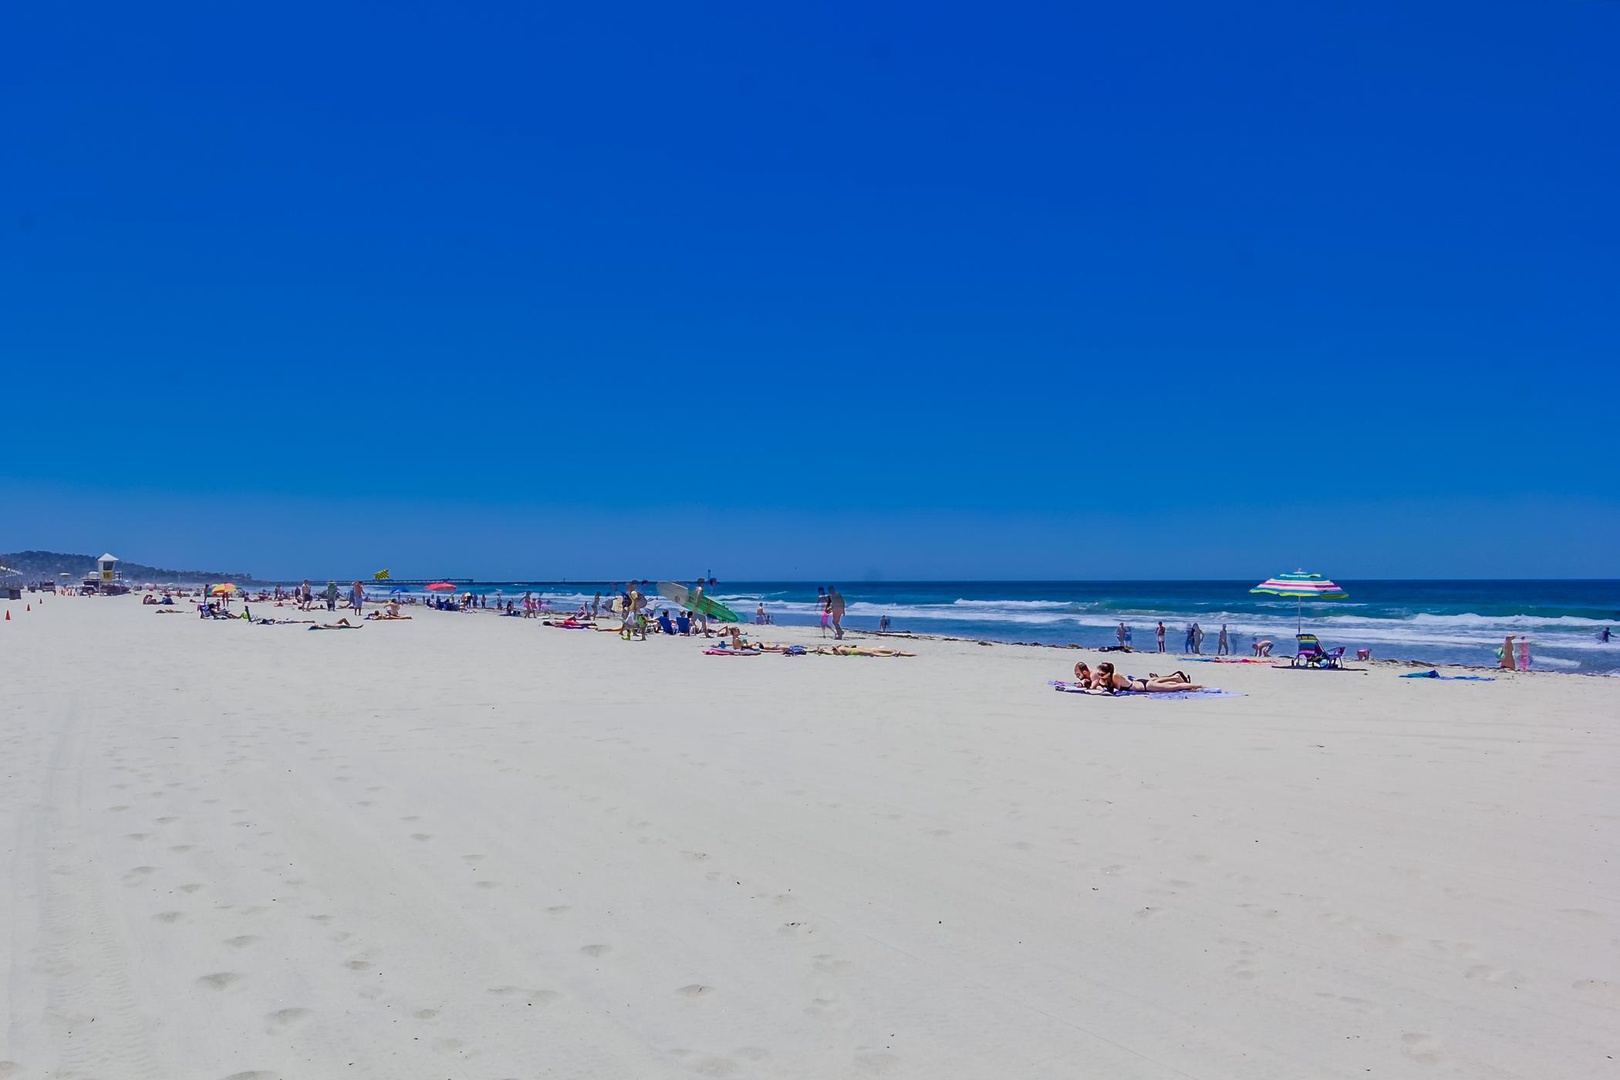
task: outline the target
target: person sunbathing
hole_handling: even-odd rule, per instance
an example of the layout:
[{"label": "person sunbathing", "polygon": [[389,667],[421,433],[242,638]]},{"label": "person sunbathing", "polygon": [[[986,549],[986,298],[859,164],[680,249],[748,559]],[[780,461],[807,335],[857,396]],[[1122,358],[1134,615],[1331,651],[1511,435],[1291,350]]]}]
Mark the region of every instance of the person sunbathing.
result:
[{"label": "person sunbathing", "polygon": [[916,654],[885,648],[873,648],[850,645],[833,645],[831,646],[819,646],[813,651],[819,655],[827,655],[873,657],[914,657]]},{"label": "person sunbathing", "polygon": [[1193,683],[1183,672],[1178,671],[1166,676],[1150,675],[1149,679],[1140,679],[1118,674],[1111,663],[1105,662],[1100,664],[1092,686],[1113,693],[1127,692],[1144,693],[1159,693],[1193,691],[1205,689],[1202,685]]}]

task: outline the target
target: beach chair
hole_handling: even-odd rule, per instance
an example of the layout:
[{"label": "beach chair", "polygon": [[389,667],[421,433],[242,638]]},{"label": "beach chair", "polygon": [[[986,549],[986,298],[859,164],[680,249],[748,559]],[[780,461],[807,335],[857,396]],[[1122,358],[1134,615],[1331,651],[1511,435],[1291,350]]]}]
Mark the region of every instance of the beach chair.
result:
[{"label": "beach chair", "polygon": [[1317,636],[1312,634],[1297,634],[1298,650],[1290,665],[1298,667],[1337,668],[1341,667],[1345,650],[1343,646],[1328,650],[1323,648]]}]

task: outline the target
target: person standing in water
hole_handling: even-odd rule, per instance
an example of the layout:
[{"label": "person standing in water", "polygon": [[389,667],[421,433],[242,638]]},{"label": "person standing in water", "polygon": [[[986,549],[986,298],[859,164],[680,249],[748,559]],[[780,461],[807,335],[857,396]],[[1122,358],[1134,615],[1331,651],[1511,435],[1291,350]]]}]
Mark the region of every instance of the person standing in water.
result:
[{"label": "person standing in water", "polygon": [[1217,655],[1227,655],[1229,652],[1229,642],[1228,638],[1227,623],[1222,623],[1219,633],[1217,648]]},{"label": "person standing in water", "polygon": [[1126,644],[1127,629],[1125,623],[1121,620],[1116,629],[1116,638],[1119,648],[1123,649]]},{"label": "person standing in water", "polygon": [[1162,653],[1166,652],[1165,638],[1166,634],[1164,623],[1161,619],[1157,624],[1156,629],[1157,652]]}]

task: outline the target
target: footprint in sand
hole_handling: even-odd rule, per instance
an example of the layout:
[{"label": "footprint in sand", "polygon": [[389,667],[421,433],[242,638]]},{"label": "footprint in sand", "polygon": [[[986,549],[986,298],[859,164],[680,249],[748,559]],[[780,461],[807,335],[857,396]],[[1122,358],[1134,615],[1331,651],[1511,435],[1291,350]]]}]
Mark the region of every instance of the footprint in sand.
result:
[{"label": "footprint in sand", "polygon": [[426,841],[432,839],[432,834],[420,833],[415,833],[410,837],[417,841]]},{"label": "footprint in sand", "polygon": [[701,984],[690,984],[679,988],[675,992],[679,995],[690,998],[696,998],[712,994],[715,991],[713,987]]},{"label": "footprint in sand", "polygon": [[875,1075],[886,1075],[894,1073],[900,1068],[901,1059],[895,1055],[881,1052],[859,1053],[855,1059],[855,1064],[864,1072]]},{"label": "footprint in sand", "polygon": [[185,853],[195,849],[195,845],[189,844],[183,844],[179,845],[171,846],[168,850],[175,853]]},{"label": "footprint in sand", "polygon": [[198,984],[210,989],[218,991],[223,991],[244,979],[245,975],[232,972],[221,972],[201,976],[196,980]]},{"label": "footprint in sand", "polygon": [[125,834],[125,838],[136,841],[143,841],[152,835],[148,833],[138,833]]},{"label": "footprint in sand", "polygon": [[189,893],[193,893],[205,887],[202,883],[189,883],[178,887],[184,892]]},{"label": "footprint in sand", "polygon": [[818,971],[831,974],[846,974],[855,970],[856,966],[853,962],[836,958],[829,954],[818,954],[815,958],[814,968]]},{"label": "footprint in sand", "polygon": [[547,914],[558,915],[565,914],[573,909],[568,905],[555,905],[543,909]]},{"label": "footprint in sand", "polygon": [[151,919],[164,923],[173,923],[179,921],[185,917],[183,913],[178,911],[165,911],[153,915]]},{"label": "footprint in sand", "polygon": [[812,1000],[811,1004],[803,1010],[806,1014],[822,1020],[836,1020],[847,1016],[847,1010],[837,998],[818,998]]},{"label": "footprint in sand", "polygon": [[347,969],[355,971],[364,971],[372,969],[375,965],[369,961],[356,959],[348,961],[344,965]]},{"label": "footprint in sand", "polygon": [[314,1014],[311,1009],[297,1007],[291,1007],[274,1011],[266,1016],[267,1030],[272,1034],[287,1030],[302,1023]]},{"label": "footprint in sand", "polygon": [[261,937],[253,935],[240,935],[225,940],[224,944],[236,949],[241,949],[252,945],[262,940]]},{"label": "footprint in sand", "polygon": [[591,944],[579,948],[581,953],[594,957],[599,957],[611,951],[611,946],[606,944]]},{"label": "footprint in sand", "polygon": [[1409,1033],[1401,1035],[1402,1052],[1407,1056],[1423,1064],[1437,1064],[1443,1057],[1440,1046],[1436,1039],[1424,1033]]},{"label": "footprint in sand", "polygon": [[1620,1004],[1620,982],[1598,979],[1582,979],[1573,983],[1572,988],[1580,993],[1596,996],[1615,1003]]},{"label": "footprint in sand", "polygon": [[422,1009],[417,1011],[413,1014],[415,1019],[426,1022],[435,1020],[439,1014],[437,1010],[429,1009]]}]

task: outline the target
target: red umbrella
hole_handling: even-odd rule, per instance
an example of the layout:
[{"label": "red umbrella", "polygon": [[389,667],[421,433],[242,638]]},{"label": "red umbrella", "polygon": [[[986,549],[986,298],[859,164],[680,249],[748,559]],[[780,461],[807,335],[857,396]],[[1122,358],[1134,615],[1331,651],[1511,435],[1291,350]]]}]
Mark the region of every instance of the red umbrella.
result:
[{"label": "red umbrella", "polygon": [[442,581],[428,584],[425,589],[432,591],[455,591],[457,587],[450,583]]}]

